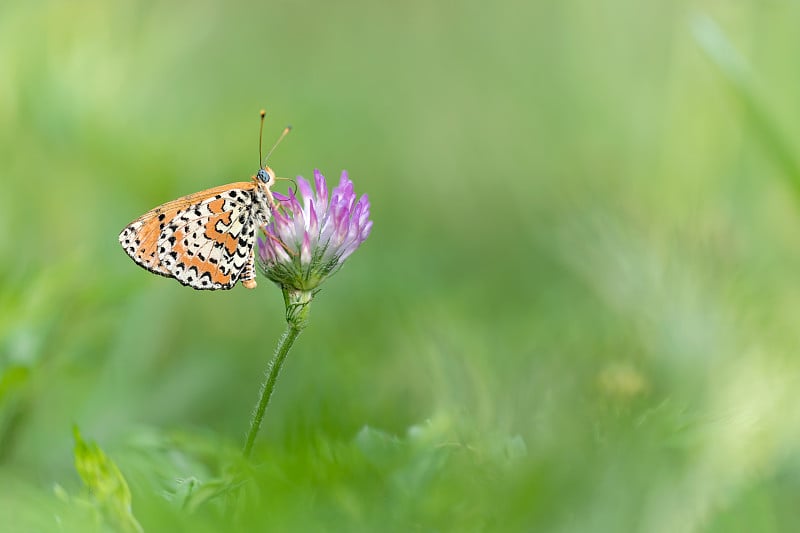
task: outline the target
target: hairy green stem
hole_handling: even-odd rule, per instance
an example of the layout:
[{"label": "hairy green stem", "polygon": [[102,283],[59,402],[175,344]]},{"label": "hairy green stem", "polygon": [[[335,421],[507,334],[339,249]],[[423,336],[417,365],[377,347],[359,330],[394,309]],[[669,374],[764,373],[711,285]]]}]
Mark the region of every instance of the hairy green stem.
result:
[{"label": "hairy green stem", "polygon": [[266,379],[262,384],[259,394],[259,400],[255,408],[251,417],[250,424],[243,453],[246,459],[250,456],[254,443],[262,422],[265,411],[268,405],[276,383],[276,381],[289,350],[300,333],[301,329],[289,323],[285,331],[278,342],[275,352],[269,364],[265,373]]},{"label": "hairy green stem", "polygon": [[290,349],[302,330],[306,326],[310,309],[310,304],[316,292],[305,290],[295,289],[284,286],[282,290],[286,309],[287,328],[279,340],[274,354],[265,373],[265,380],[262,384],[259,394],[259,400],[251,416],[250,424],[243,453],[245,458],[249,458],[265,412],[268,405],[283,363]]}]

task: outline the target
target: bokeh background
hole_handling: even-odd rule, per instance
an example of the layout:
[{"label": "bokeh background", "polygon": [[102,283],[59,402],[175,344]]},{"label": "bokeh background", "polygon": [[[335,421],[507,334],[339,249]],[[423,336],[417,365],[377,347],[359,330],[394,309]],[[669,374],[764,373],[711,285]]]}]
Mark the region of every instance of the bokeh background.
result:
[{"label": "bokeh background", "polygon": [[[800,517],[800,170],[800,74],[797,2],[581,0],[466,2],[219,2],[10,0],[0,4],[0,529],[6,531],[125,530],[74,471],[73,424],[116,463],[131,489],[133,514],[146,531],[609,531],[676,532],[795,531]],[[311,322],[288,358],[246,479],[234,488],[224,481],[242,443],[263,370],[284,324],[280,292],[263,279],[255,291],[196,292],[134,266],[117,244],[118,230],[143,212],[174,197],[251,176],[257,168],[258,109],[267,108],[267,143],[289,122],[295,129],[269,161],[281,176],[310,175],[317,167],[333,182],[343,168],[372,203],[374,233],[314,300]],[[186,505],[187,486],[204,488],[208,498]]]}]

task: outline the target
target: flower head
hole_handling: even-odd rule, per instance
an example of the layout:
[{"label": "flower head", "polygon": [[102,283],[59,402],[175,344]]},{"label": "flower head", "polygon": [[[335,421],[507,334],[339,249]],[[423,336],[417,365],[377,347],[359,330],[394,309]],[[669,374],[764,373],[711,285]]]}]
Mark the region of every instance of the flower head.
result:
[{"label": "flower head", "polygon": [[336,188],[329,194],[325,177],[316,169],[314,175],[314,188],[302,177],[297,178],[300,200],[291,188],[288,196],[273,193],[281,209],[273,209],[271,222],[264,228],[266,234],[258,239],[258,262],[265,276],[278,284],[285,290],[312,291],[339,269],[344,262],[367,238],[371,230],[372,222],[369,218],[369,200],[365,193],[357,202],[352,183],[344,170]]}]

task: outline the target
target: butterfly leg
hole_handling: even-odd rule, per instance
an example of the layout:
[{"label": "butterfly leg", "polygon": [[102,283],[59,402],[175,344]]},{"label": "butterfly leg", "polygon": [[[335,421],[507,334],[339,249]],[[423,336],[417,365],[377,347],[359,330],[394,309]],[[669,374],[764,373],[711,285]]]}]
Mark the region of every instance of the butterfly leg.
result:
[{"label": "butterfly leg", "polygon": [[298,256],[297,252],[292,250],[282,241],[277,237],[268,232],[265,232],[265,236],[273,241],[283,248],[289,255],[294,256]]},{"label": "butterfly leg", "polygon": [[253,289],[257,286],[255,269],[254,254],[254,249],[251,249],[248,260],[243,270],[241,275],[240,280],[245,288],[249,289]]}]

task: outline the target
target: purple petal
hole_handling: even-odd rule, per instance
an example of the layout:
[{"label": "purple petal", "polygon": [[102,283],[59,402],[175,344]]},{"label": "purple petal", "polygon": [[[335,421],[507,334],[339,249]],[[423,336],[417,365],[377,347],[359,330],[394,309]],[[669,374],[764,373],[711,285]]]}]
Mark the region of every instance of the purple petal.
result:
[{"label": "purple petal", "polygon": [[352,218],[348,219],[348,225],[347,240],[353,240],[357,239],[359,232],[359,227],[357,221],[356,213],[354,213]]},{"label": "purple petal", "polygon": [[277,228],[283,226],[288,226],[290,223],[290,218],[279,211],[274,211],[272,215],[272,222],[268,227],[268,231],[270,231],[274,236],[277,232]]},{"label": "purple petal", "polygon": [[302,176],[298,176],[297,179],[298,189],[303,200],[304,206],[308,205],[309,201],[313,199],[314,195],[311,187],[308,181],[303,178]]},{"label": "purple petal", "polygon": [[[353,217],[359,227],[363,227],[369,217],[369,210],[370,206],[368,197],[365,193],[359,200],[354,211]],[[356,213],[360,213],[357,216]]]},{"label": "purple petal", "polygon": [[337,246],[340,244],[345,232],[347,231],[349,212],[345,205],[339,205],[331,207],[334,208],[333,216],[334,236],[335,237]]},{"label": "purple petal", "polygon": [[263,262],[266,262],[268,259],[268,252],[266,244],[260,234],[257,238],[257,247],[259,259]]},{"label": "purple petal", "polygon": [[337,186],[332,193],[331,202],[331,207],[332,209],[339,206],[346,206],[347,209],[350,209],[355,196],[352,182],[347,178],[347,174],[343,173]]},{"label": "purple petal", "polygon": [[364,207],[364,203],[360,202],[355,205],[350,214],[350,218],[353,226],[357,226],[362,214]]},{"label": "purple petal", "polygon": [[277,213],[273,218],[274,224],[273,234],[285,244],[291,248],[296,246],[296,242],[294,228],[294,220]]},{"label": "purple petal", "polygon": [[336,246],[341,246],[345,243],[349,229],[350,225],[349,211],[345,208],[342,208],[341,211],[342,215],[339,219],[336,228],[334,239]]},{"label": "purple petal", "polygon": [[302,207],[304,218],[304,222],[307,228],[310,221],[310,207],[314,201],[314,195],[310,185],[306,180],[299,176],[298,177],[298,188],[301,194],[303,201]]},{"label": "purple petal", "polygon": [[285,263],[290,263],[292,262],[291,258],[284,248],[279,244],[275,243],[272,249],[276,257],[276,262]]},{"label": "purple petal", "polygon": [[319,233],[319,229],[318,220],[313,200],[309,200],[309,218],[308,229],[311,234],[314,235],[314,239],[318,240]]},{"label": "purple petal", "polygon": [[300,253],[300,257],[301,265],[306,266],[310,264],[312,256],[311,251],[311,246],[308,232],[304,232],[303,240]]},{"label": "purple petal", "polygon": [[321,172],[317,168],[314,171],[315,186],[317,193],[317,204],[320,211],[320,217],[324,218],[327,210],[328,202],[328,191],[326,181]]},{"label": "purple petal", "polygon": [[[329,243],[334,230],[334,226],[332,218],[328,217],[323,220],[323,224],[321,225],[320,230],[318,242],[322,246],[327,246]],[[328,259],[331,255],[332,249],[331,251],[329,246],[325,254],[325,259]]]},{"label": "purple petal", "polygon": [[373,223],[370,219],[365,225],[360,234],[360,241],[363,243],[367,238],[370,235],[373,224]]},{"label": "purple petal", "polygon": [[289,193],[289,197],[288,204],[294,216],[296,216],[302,212],[302,206],[298,200],[294,190],[290,188]]},{"label": "purple petal", "polygon": [[264,242],[263,253],[263,261],[269,264],[274,264],[278,262],[278,257],[276,254],[275,250],[278,245],[275,241],[275,237],[271,238],[267,237]]},{"label": "purple petal", "polygon": [[296,243],[302,240],[301,234],[302,235],[305,229],[305,218],[303,210],[293,191],[291,193],[291,208],[294,216],[293,221],[293,229]]}]

